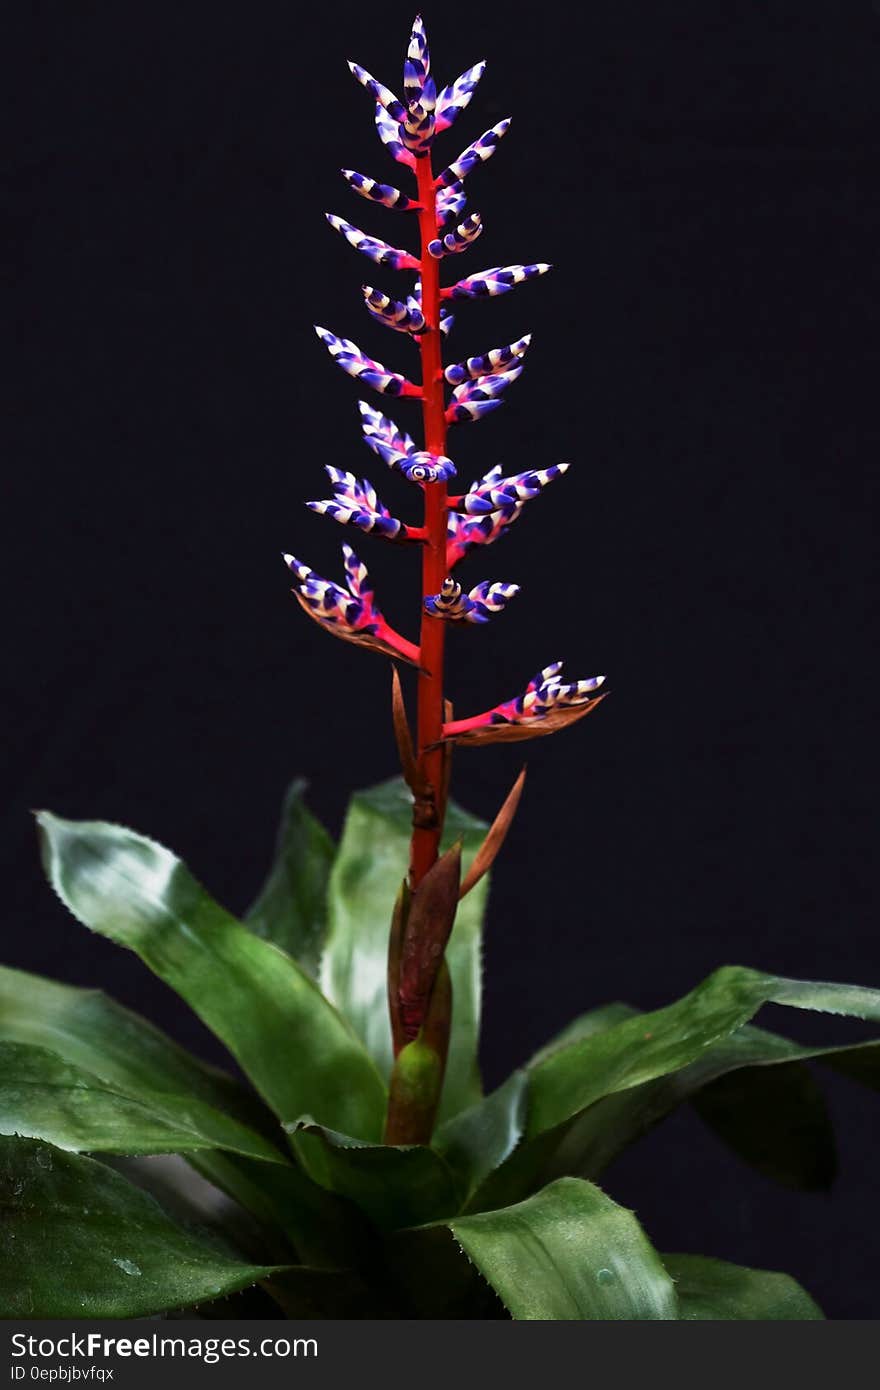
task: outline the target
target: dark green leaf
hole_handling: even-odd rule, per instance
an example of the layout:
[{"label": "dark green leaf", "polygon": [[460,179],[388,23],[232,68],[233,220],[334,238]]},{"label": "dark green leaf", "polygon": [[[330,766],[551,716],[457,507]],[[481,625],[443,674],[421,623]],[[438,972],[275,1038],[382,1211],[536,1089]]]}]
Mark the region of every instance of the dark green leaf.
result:
[{"label": "dark green leaf", "polygon": [[706,1049],[743,1027],[764,1003],[777,1003],[880,1021],[880,992],[856,986],[796,981],[763,974],[743,967],[722,967],[684,998],[667,1007],[622,1021],[609,1029],[553,1053],[531,1070],[528,1134],[533,1135],[556,1126],[599,1099],[683,1069],[703,1055]]},{"label": "dark green leaf", "polygon": [[[330,881],[328,937],[320,975],[325,993],[353,1025],[386,1079],[391,1074],[392,1050],[387,1001],[387,963],[390,927],[397,892],[409,866],[412,797],[402,778],[395,778],[372,789],[356,793],[352,799]],[[484,878],[459,906],[447,954],[453,987],[453,1033],[440,1111],[440,1121],[479,1100],[480,1089],[476,1058],[479,1027],[481,974],[481,926],[489,883]],[[462,839],[466,860],[478,851],[486,830],[486,824],[449,803],[443,845]]]},{"label": "dark green leaf", "polygon": [[366,1278],[356,1271],[294,1267],[268,1280],[266,1286],[289,1319],[321,1319],[366,1320],[398,1319],[404,1315],[401,1309],[374,1278]]},{"label": "dark green leaf", "polygon": [[147,1021],[97,990],[81,989],[0,965],[0,1040],[44,1047],[111,1084],[136,1093],[139,1089],[188,1094],[263,1131],[275,1134],[278,1122],[257,1098],[224,1073],[196,1059]]},{"label": "dark green leaf", "polygon": [[443,1156],[456,1175],[468,1198],[513,1152],[524,1134],[527,1094],[527,1078],[525,1072],[517,1071],[499,1088],[474,1106],[452,1117],[436,1134],[433,1145]]},{"label": "dark green leaf", "polygon": [[421,1223],[455,1213],[461,1206],[462,1192],[448,1164],[437,1152],[425,1146],[403,1146],[368,1145],[313,1124],[302,1124],[291,1129],[295,1150],[312,1180],[325,1188],[356,1203],[379,1228],[390,1230]]},{"label": "dark green leaf", "polygon": [[755,1270],[700,1256],[676,1254],[661,1256],[664,1266],[675,1282],[683,1320],[820,1320],[824,1315],[807,1293],[787,1274]]},{"label": "dark green leaf", "polygon": [[515,1206],[454,1219],[444,1224],[467,1257],[500,1298],[515,1320],[673,1320],[679,1316],[674,1286],[632,1212],[617,1205],[596,1186],[576,1179],[562,1179]]},{"label": "dark green leaf", "polygon": [[297,1256],[298,1262],[323,1268],[337,1268],[355,1262],[363,1262],[373,1238],[360,1211],[311,1180],[298,1164],[285,1166],[260,1164],[227,1152],[214,1151],[189,1155],[189,1164],[258,1220],[267,1234],[282,1232]]},{"label": "dark green leaf", "polygon": [[251,1080],[282,1120],[295,1120],[305,1112],[363,1137],[380,1134],[386,1097],[380,1077],[362,1045],[300,967],[279,948],[253,935],[215,902],[169,850],[122,827],[96,822],[68,822],[41,812],[44,861],[51,884],[76,917],[97,932],[135,951],[158,976],[176,990],[229,1048]]},{"label": "dark green leaf", "polygon": [[245,916],[245,922],[257,935],[281,947],[313,977],[317,977],[325,937],[327,888],[335,850],[334,842],[304,804],[305,780],[297,779],[290,785],[284,801],[274,861],[260,894]]},{"label": "dark green leaf", "polygon": [[66,1150],[132,1154],[181,1153],[194,1150],[221,1148],[270,1163],[287,1164],[287,1159],[260,1135],[193,1096],[113,1085],[68,1062],[45,1048],[3,1041],[0,1045],[0,1133],[43,1139]]},{"label": "dark green leaf", "polygon": [[782,1064],[754,1066],[734,1070],[695,1092],[693,1103],[702,1120],[743,1159],[767,1177],[789,1187],[825,1191],[832,1186],[837,1166],[833,1127],[822,1092],[809,1068],[802,1061]]},{"label": "dark green leaf", "polygon": [[274,1274],[276,1267],[252,1265],[231,1259],[207,1241],[175,1225],[153,1199],[102,1164],[30,1139],[0,1136],[0,1306],[7,1317],[67,1318],[140,1317],[222,1296]]}]

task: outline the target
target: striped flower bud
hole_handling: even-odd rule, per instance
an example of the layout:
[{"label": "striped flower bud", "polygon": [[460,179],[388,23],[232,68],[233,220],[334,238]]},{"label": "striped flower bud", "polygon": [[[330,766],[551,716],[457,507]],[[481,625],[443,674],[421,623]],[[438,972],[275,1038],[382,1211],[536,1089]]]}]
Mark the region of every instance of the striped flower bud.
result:
[{"label": "striped flower bud", "polygon": [[420,334],[425,330],[426,324],[420,308],[412,300],[407,304],[402,304],[370,286],[365,285],[361,287],[365,297],[366,308],[375,319],[384,325],[397,331],[412,334]]},{"label": "striped flower bud", "polygon": [[532,499],[540,493],[545,486],[567,472],[569,465],[564,463],[541,470],[531,470],[508,477],[502,477],[500,467],[494,469],[482,479],[472,485],[467,494],[456,500],[456,505],[469,514],[480,514],[498,510],[511,510],[519,504]]},{"label": "striped flower bud", "polygon": [[503,403],[500,398],[504,390],[522,374],[522,367],[514,367],[507,371],[483,376],[475,380],[469,380],[454,389],[451,401],[446,411],[447,423],[457,422],[476,421],[497,408]]},{"label": "striped flower bud", "polygon": [[333,499],[306,502],[309,509],[317,513],[327,515],[341,524],[352,525],[365,532],[372,532],[392,540],[408,540],[406,526],[391,514],[379,500],[374,488],[367,479],[359,480],[350,473],[326,464],[325,468],[333,488]]},{"label": "striped flower bud", "polygon": [[449,511],[447,525],[446,568],[451,571],[474,546],[490,544],[504,535],[521,513],[524,503],[519,503],[511,510],[501,510],[476,517],[457,511]]},{"label": "striped flower bud", "polygon": [[462,586],[449,576],[443,583],[440,593],[424,598],[424,608],[431,615],[448,621],[484,624],[495,614],[501,612],[509,601],[519,592],[519,585],[499,582],[482,581],[467,594],[463,593]]},{"label": "striped flower bud", "polygon": [[436,90],[430,78],[430,57],[423,20],[419,14],[413,24],[404,66],[404,94],[408,107],[418,102],[426,110],[433,111],[436,98]]},{"label": "striped flower bud", "polygon": [[485,70],[486,62],[483,60],[465,71],[456,80],[441,91],[437,99],[435,111],[435,129],[437,133],[449,128],[455,120],[466,108]]},{"label": "striped flower bud", "polygon": [[465,743],[488,743],[519,740],[553,733],[583,717],[597,706],[602,697],[594,694],[604,681],[604,676],[595,677],[566,684],[559,678],[563,662],[556,662],[546,667],[531,680],[522,694],[470,719],[447,722],[443,727],[444,740]]},{"label": "striped flower bud", "polygon": [[519,284],[542,275],[552,268],[548,263],[535,263],[526,265],[516,265],[504,267],[494,267],[465,278],[441,292],[444,298],[478,298],[491,297],[503,294]]},{"label": "striped flower bud", "polygon": [[393,92],[372,76],[367,70],[357,63],[349,61],[348,66],[355,79],[371,93],[376,101],[388,114],[393,121],[400,123],[404,119],[406,112],[405,108]]},{"label": "striped flower bud", "polygon": [[486,353],[466,359],[463,363],[453,364],[446,368],[444,375],[447,382],[452,385],[459,385],[470,379],[474,379],[503,370],[519,359],[523,358],[531,342],[531,333],[508,345],[490,350]]},{"label": "striped flower bud", "polygon": [[447,188],[438,190],[435,203],[437,216],[439,223],[444,224],[459,216],[465,207],[466,197],[462,183],[457,180]]},{"label": "striped flower bud", "polygon": [[455,476],[455,465],[446,457],[417,449],[410,436],[399,430],[392,420],[376,411],[365,402],[359,402],[364,439],[368,446],[391,468],[401,472],[408,480],[420,484],[447,480]]},{"label": "striped flower bud", "polygon": [[472,213],[458,226],[440,238],[431,241],[428,245],[429,254],[436,259],[440,259],[446,255],[459,253],[463,251],[480,236],[484,227],[479,213]]},{"label": "striped flower bud", "polygon": [[341,173],[352,189],[362,197],[387,208],[403,211],[417,211],[421,205],[393,186],[378,182],[356,171],[343,169]]},{"label": "striped flower bud", "polygon": [[511,119],[507,118],[485,132],[459,155],[456,160],[440,173],[436,180],[436,185],[442,188],[465,178],[474,167],[487,161],[494,153],[503,137],[510,127]]},{"label": "striped flower bud", "polygon": [[284,561],[297,578],[297,587],[292,591],[303,610],[322,627],[337,637],[406,661],[415,665],[419,664],[419,649],[389,626],[375,602],[372,588],[367,581],[367,570],[349,546],[343,545],[347,589],[324,579],[292,555],[284,555]]},{"label": "striped flower bud", "polygon": [[375,110],[375,123],[380,139],[385,147],[396,161],[414,169],[417,163],[416,156],[402,143],[400,124],[390,117],[382,105],[377,103]]},{"label": "striped flower bud", "polygon": [[315,326],[316,333],[340,368],[348,374],[364,382],[379,392],[395,396],[420,396],[420,389],[400,374],[388,371],[382,364],[364,354],[353,341],[338,337],[320,326]]},{"label": "striped flower bud", "polygon": [[329,213],[325,215],[330,225],[341,234],[350,245],[378,264],[388,266],[393,269],[419,269],[419,261],[406,251],[392,246],[377,238],[371,237],[342,218]]}]

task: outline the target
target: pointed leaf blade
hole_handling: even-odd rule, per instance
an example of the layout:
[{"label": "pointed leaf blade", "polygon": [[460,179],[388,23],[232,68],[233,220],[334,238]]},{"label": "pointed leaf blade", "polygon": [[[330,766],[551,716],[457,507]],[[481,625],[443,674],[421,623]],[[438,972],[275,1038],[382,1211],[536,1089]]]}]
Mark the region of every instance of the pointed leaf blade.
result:
[{"label": "pointed leaf blade", "polygon": [[822,1320],[824,1316],[818,1306],[802,1287],[786,1274],[752,1269],[697,1255],[674,1254],[661,1256],[665,1268],[674,1281],[681,1309],[681,1320]]},{"label": "pointed leaf blade", "polygon": [[177,1226],[151,1197],[102,1164],[30,1139],[0,1136],[0,1206],[5,1253],[14,1250],[14,1258],[0,1258],[0,1306],[8,1317],[68,1318],[139,1317],[194,1304],[234,1292],[271,1275],[276,1268],[234,1260],[207,1241]]},{"label": "pointed leaf blade", "polygon": [[594,1185],[574,1179],[561,1179],[527,1200],[510,1207],[454,1219],[447,1223],[452,1235],[516,1320],[673,1320],[680,1316],[673,1283],[633,1214],[612,1201]]},{"label": "pointed leaf blade", "polygon": [[305,779],[295,779],[285,795],[273,864],[258,897],[245,915],[244,921],[256,935],[282,948],[302,966],[313,979],[317,977],[326,928],[326,895],[335,849],[332,839],[317,819],[308,811],[304,801]]},{"label": "pointed leaf blade", "polygon": [[98,822],[69,822],[43,812],[40,817],[45,867],[51,884],[75,917],[95,931],[135,951],[156,974],[177,991],[231,1051],[253,1083],[281,1120],[294,1120],[306,1112],[362,1137],[379,1136],[384,1113],[385,1091],[377,1071],[358,1040],[300,967],[279,948],[255,936],[218,905],[172,853],[153,841],[121,827]]},{"label": "pointed leaf blade", "polygon": [[137,1155],[184,1152],[220,1148],[254,1159],[283,1164],[286,1158],[260,1135],[193,1096],[112,1086],[44,1048],[3,1041],[0,1045],[0,1133],[45,1140],[65,1150]]}]

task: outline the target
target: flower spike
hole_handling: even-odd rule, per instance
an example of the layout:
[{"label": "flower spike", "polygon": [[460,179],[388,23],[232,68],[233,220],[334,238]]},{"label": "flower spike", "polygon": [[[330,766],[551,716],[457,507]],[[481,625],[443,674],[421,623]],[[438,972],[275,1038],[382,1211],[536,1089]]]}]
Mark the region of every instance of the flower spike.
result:
[{"label": "flower spike", "polygon": [[485,132],[462,152],[436,179],[436,185],[442,188],[461,180],[475,167],[491,158],[503,137],[510,127],[511,119],[507,118]]},{"label": "flower spike", "polygon": [[536,263],[525,265],[516,265],[505,267],[494,267],[466,278],[441,292],[444,298],[481,298],[497,296],[505,293],[520,283],[547,273],[552,267],[546,263]]},{"label": "flower spike", "polygon": [[467,249],[481,234],[483,230],[483,226],[480,214],[472,213],[458,226],[440,238],[430,241],[428,245],[428,253],[436,259],[440,259],[446,255],[459,253]]},{"label": "flower spike", "polygon": [[406,661],[411,664],[419,665],[419,649],[393,630],[385,621],[375,602],[372,589],[367,582],[367,570],[349,546],[343,545],[347,589],[324,579],[292,555],[284,555],[284,561],[297,578],[297,586],[293,592],[304,611],[320,625],[337,637]]},{"label": "flower spike", "polygon": [[437,99],[435,111],[435,129],[437,133],[449,128],[460,113],[465,110],[485,70],[486,63],[485,59],[465,71],[459,78],[442,90]]},{"label": "flower spike", "polygon": [[530,345],[531,333],[508,345],[490,350],[486,353],[466,359],[463,363],[449,365],[444,372],[445,380],[452,385],[459,385],[470,379],[475,379],[502,371],[524,357]]},{"label": "flower spike", "polygon": [[365,297],[365,305],[368,311],[378,322],[397,331],[416,335],[422,333],[426,328],[425,320],[420,308],[411,299],[409,304],[402,304],[370,286],[365,285],[361,287]]},{"label": "flower spike", "polygon": [[483,581],[465,595],[460,584],[450,577],[444,580],[440,594],[428,596],[424,599],[425,610],[432,615],[449,621],[482,624],[488,622],[491,616],[502,611],[506,605],[519,591],[519,585],[507,583]]},{"label": "flower spike", "polygon": [[393,247],[380,239],[371,237],[345,220],[333,214],[324,214],[330,225],[341,234],[350,245],[378,264],[388,266],[393,269],[419,269],[419,263],[411,254],[402,249]]},{"label": "flower spike", "polygon": [[315,326],[316,333],[328,350],[335,361],[346,373],[366,383],[379,392],[395,396],[420,397],[420,389],[400,374],[388,371],[381,363],[367,356],[350,340],[338,337],[320,326]]},{"label": "flower spike", "polygon": [[519,365],[508,370],[482,376],[474,380],[468,380],[453,390],[451,403],[446,411],[447,422],[458,422],[475,421],[504,403],[499,398],[505,389],[521,376],[523,368]]},{"label": "flower spike", "polygon": [[546,667],[531,680],[523,694],[469,719],[448,722],[443,725],[443,740],[471,744],[515,741],[550,734],[576,721],[592,711],[604,697],[594,695],[605,679],[601,676],[566,684],[559,679],[563,662],[555,662]]},{"label": "flower spike", "polygon": [[353,191],[371,202],[377,203],[387,208],[402,211],[416,211],[422,206],[392,185],[381,183],[353,170],[344,169],[340,172]]},{"label": "flower spike", "polygon": [[373,532],[387,539],[401,541],[411,540],[410,528],[393,516],[379,500],[373,487],[367,479],[359,480],[350,473],[326,464],[325,469],[333,486],[333,499],[306,502],[307,507],[316,513],[327,515],[341,524],[349,524],[365,532]]}]

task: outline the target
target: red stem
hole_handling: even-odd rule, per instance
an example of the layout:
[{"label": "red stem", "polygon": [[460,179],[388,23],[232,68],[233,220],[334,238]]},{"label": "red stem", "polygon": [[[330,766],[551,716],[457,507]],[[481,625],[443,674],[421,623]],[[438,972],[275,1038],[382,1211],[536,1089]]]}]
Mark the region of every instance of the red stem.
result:
[{"label": "red stem", "polygon": [[[422,608],[420,644],[422,668],[418,681],[417,750],[421,770],[436,794],[436,813],[431,824],[414,826],[411,854],[411,885],[415,889],[438,857],[442,823],[441,791],[443,780],[443,748],[430,748],[442,738],[443,710],[444,621],[427,614]],[[430,154],[423,156],[416,163],[420,211],[422,311],[427,326],[420,338],[423,400],[424,445],[429,454],[444,455],[446,451],[445,403],[441,353],[439,261],[428,253],[428,244],[438,237],[435,188]],[[445,481],[425,485],[422,597],[438,593],[446,576],[447,490]]]}]

